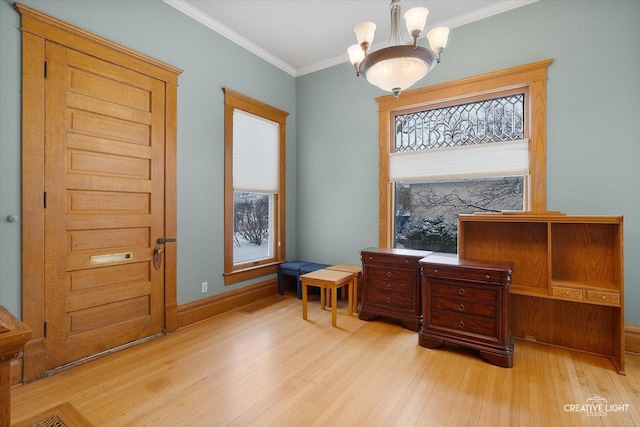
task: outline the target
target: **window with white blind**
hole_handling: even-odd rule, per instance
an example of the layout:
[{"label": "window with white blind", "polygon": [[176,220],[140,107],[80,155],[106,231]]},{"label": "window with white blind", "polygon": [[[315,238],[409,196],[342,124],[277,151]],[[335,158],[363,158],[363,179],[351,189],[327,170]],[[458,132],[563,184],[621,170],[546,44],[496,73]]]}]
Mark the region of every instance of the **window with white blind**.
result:
[{"label": "window with white blind", "polygon": [[546,70],[551,61],[542,62],[405,92],[398,101],[385,97],[378,98],[381,122],[380,145],[380,246],[429,250],[457,253],[457,215],[463,213],[538,210],[545,210],[545,140]]},{"label": "window with white blind", "polygon": [[276,272],[278,262],[283,261],[284,247],[284,189],[285,129],[287,113],[225,88],[225,283],[229,284]]}]

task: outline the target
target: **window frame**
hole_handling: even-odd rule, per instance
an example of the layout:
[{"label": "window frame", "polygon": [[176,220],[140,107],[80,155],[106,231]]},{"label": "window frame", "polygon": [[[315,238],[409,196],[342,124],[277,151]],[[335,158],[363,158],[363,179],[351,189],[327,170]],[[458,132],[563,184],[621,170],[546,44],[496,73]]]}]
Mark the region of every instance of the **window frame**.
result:
[{"label": "window frame", "polygon": [[533,63],[407,91],[403,92],[398,100],[392,94],[376,98],[378,103],[379,129],[379,248],[393,248],[394,237],[393,223],[394,219],[393,184],[389,177],[389,158],[394,149],[394,141],[395,115],[422,109],[435,108],[439,106],[465,103],[493,97],[497,94],[514,91],[525,91],[528,95],[525,101],[525,111],[529,142],[529,175],[525,177],[526,182],[525,209],[535,211],[546,211],[546,90],[547,70],[553,60],[549,59]]},{"label": "window frame", "polygon": [[[289,113],[227,88],[223,88],[225,99],[225,123],[224,194],[224,279],[225,285],[229,285],[275,273],[279,264],[284,261],[285,247],[285,211],[286,143],[286,119]],[[233,176],[233,115],[235,108],[274,122],[279,125],[278,193],[274,194],[273,209],[273,257],[240,264],[234,264],[233,238],[234,234],[234,199]]]}]

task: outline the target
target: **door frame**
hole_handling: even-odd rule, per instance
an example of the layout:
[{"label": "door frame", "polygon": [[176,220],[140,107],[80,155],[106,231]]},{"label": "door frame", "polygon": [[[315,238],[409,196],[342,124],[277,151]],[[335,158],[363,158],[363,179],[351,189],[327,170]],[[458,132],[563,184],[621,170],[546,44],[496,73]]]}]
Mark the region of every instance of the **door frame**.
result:
[{"label": "door frame", "polygon": [[[165,160],[164,168],[165,212],[164,238],[173,238],[177,236],[176,212],[177,208],[176,167],[177,127],[177,90],[178,76],[182,70],[139,53],[20,4],[15,4],[22,19],[22,321],[33,330],[31,338],[24,346],[23,365],[23,382],[33,381],[45,375],[45,292],[44,204],[45,178],[44,174],[45,156],[44,144],[45,140],[45,41],[51,41],[163,81],[165,89]],[[177,312],[176,264],[177,242],[166,242],[164,250],[164,332],[176,331],[178,325]]]}]

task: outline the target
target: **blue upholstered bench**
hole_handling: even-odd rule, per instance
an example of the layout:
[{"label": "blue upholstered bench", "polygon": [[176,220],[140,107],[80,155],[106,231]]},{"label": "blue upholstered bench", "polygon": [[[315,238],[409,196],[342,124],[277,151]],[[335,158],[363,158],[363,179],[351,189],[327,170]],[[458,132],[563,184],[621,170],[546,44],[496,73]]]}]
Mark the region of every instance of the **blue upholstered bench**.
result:
[{"label": "blue upholstered bench", "polygon": [[296,283],[297,297],[301,299],[301,290],[300,275],[328,267],[330,265],[301,261],[293,261],[280,264],[278,268],[278,278],[279,292],[282,296],[284,293],[284,283],[283,276],[287,275],[296,277]]}]

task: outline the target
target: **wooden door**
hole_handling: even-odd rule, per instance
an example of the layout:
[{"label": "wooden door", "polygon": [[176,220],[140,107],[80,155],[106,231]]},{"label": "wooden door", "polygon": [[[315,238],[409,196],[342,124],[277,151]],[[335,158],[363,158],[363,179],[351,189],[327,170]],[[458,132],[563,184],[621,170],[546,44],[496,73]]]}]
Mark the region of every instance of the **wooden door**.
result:
[{"label": "wooden door", "polygon": [[164,324],[164,262],[156,269],[152,260],[158,239],[164,237],[164,167],[165,115],[164,82],[47,40],[45,48],[46,66],[45,99],[45,278],[46,366],[47,370],[162,332]]}]

